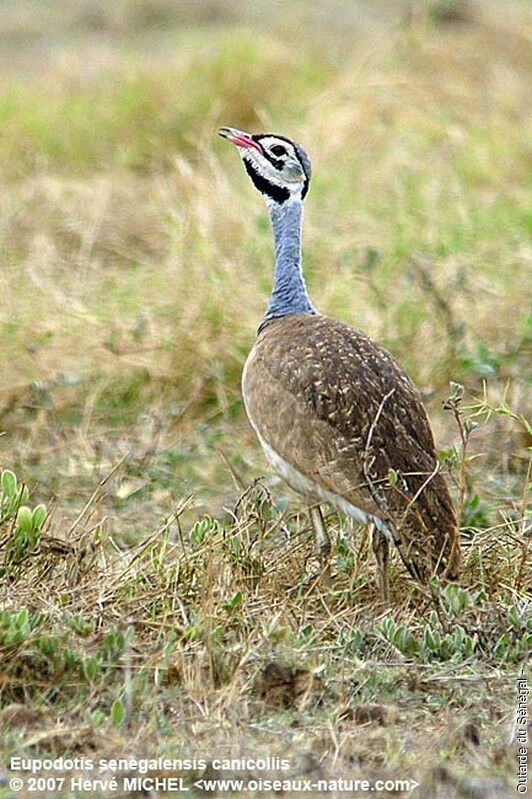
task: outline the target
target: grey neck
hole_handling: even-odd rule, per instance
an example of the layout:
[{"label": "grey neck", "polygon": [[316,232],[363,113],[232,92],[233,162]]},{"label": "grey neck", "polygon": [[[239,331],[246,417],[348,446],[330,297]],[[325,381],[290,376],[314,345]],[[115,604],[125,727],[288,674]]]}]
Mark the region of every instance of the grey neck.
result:
[{"label": "grey neck", "polygon": [[301,230],[303,210],[303,204],[301,200],[294,200],[281,204],[272,201],[267,204],[275,240],[275,260],[274,283],[267,310],[262,324],[274,318],[297,314],[316,314],[308,296],[301,268]]}]

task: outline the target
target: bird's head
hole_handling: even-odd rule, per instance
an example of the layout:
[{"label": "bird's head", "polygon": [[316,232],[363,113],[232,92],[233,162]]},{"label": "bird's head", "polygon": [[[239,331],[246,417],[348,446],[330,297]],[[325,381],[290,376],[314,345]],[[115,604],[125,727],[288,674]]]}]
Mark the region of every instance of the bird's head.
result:
[{"label": "bird's head", "polygon": [[233,143],[237,147],[246,169],[255,186],[263,195],[267,203],[276,203],[281,205],[290,200],[297,199],[302,200],[307,193],[311,176],[311,165],[309,157],[301,145],[286,137],[275,134],[250,134],[230,127],[221,127],[218,134]]}]

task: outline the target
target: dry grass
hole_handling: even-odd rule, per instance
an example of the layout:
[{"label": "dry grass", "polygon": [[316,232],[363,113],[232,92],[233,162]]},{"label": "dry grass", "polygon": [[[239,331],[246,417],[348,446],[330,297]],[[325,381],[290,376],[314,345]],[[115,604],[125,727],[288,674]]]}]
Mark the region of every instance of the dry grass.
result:
[{"label": "dry grass", "polygon": [[[0,705],[4,753],[122,755],[260,753],[289,757],[295,775],[415,777],[424,797],[506,797],[513,788],[516,768],[511,732],[515,711],[515,679],[528,653],[527,604],[531,581],[526,524],[527,480],[526,374],[530,327],[523,296],[531,265],[529,192],[530,16],[519,3],[509,3],[504,20],[492,4],[454,3],[466,19],[448,21],[442,2],[411,13],[408,5],[301,5],[304,36],[284,10],[274,15],[251,3],[179,4],[141,0],[123,7],[75,0],[66,16],[52,4],[50,15],[2,10],[4,37],[25,43],[22,56],[6,48],[0,84],[1,253],[0,296],[0,467],[13,469],[50,512],[34,548],[22,544],[13,512],[1,525]],[[364,532],[332,516],[336,542],[332,584],[304,582],[313,567],[306,516],[273,476],[254,486],[265,465],[241,409],[240,371],[264,308],[270,283],[271,240],[263,208],[230,149],[214,137],[218,123],[282,131],[300,138],[312,155],[315,176],[306,206],[305,261],[310,291],[319,309],[353,322],[388,346],[422,387],[457,499],[463,494],[464,595],[414,586],[397,563],[392,564],[392,608],[382,608],[374,586],[374,568]],[[453,415],[441,409],[451,379],[465,385],[465,407],[487,392],[488,404],[461,410],[476,423],[464,455]]]},{"label": "dry grass", "polygon": [[[184,522],[191,499],[183,501],[148,537],[131,546],[120,545],[101,516],[104,492],[120,493],[120,464],[116,465],[62,540],[44,529],[38,547],[11,564],[3,580],[1,630],[4,665],[2,676],[6,754],[102,757],[156,757],[162,754],[195,758],[273,756],[289,758],[292,774],[302,778],[400,778],[421,781],[427,796],[470,796],[475,784],[484,796],[506,796],[513,782],[514,748],[509,741],[516,675],[527,653],[526,606],[521,601],[526,553],[519,520],[482,531],[466,549],[467,567],[462,589],[413,586],[396,563],[392,573],[392,610],[383,607],[374,588],[374,569],[367,540],[333,518],[331,524],[337,535],[332,584],[306,580],[315,567],[305,520],[278,509],[260,483],[245,492],[230,516],[218,521],[207,515],[191,525]],[[273,776],[248,769],[245,778]],[[201,777],[201,768],[186,778]]]}]

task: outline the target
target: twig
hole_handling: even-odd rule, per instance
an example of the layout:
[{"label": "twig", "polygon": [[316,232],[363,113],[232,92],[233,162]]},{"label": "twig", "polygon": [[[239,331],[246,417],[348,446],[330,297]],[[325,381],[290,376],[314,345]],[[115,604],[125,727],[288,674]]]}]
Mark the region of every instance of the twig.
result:
[{"label": "twig", "polygon": [[104,478],[100,481],[95,490],[69,529],[67,535],[68,538],[74,531],[86,514],[94,502],[96,501],[100,494],[102,489],[120,468],[130,455],[131,453],[127,451],[112,468]]}]

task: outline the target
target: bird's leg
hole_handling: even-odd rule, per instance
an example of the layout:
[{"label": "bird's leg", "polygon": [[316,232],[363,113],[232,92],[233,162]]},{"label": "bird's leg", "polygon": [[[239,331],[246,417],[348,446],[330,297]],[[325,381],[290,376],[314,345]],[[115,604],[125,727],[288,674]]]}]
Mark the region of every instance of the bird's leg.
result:
[{"label": "bird's leg", "polygon": [[310,518],[314,533],[315,547],[316,555],[321,563],[328,563],[331,551],[331,546],[325,525],[324,519],[319,504],[310,508]]},{"label": "bird's leg", "polygon": [[305,564],[305,568],[307,573],[303,580],[302,585],[310,585],[315,586],[318,581],[323,581],[328,584],[330,579],[330,560],[331,547],[324,520],[320,507],[317,505],[309,508],[309,516],[314,534],[314,557],[308,559]]},{"label": "bird's leg", "polygon": [[372,522],[369,527],[372,548],[377,565],[377,581],[382,598],[385,603],[389,605],[389,589],[388,572],[389,550],[389,542],[385,534],[380,532]]}]

